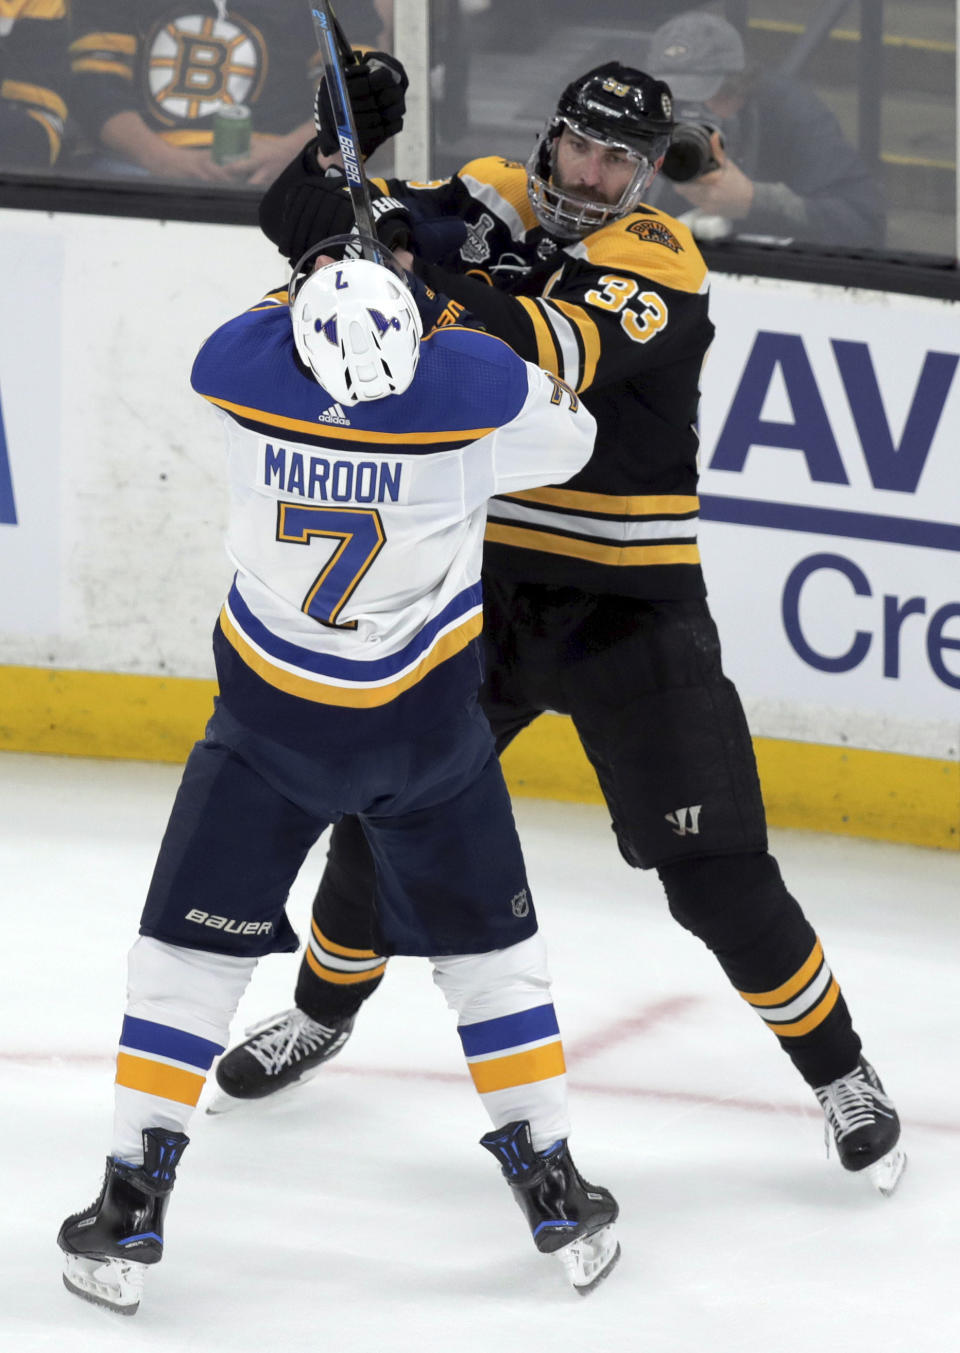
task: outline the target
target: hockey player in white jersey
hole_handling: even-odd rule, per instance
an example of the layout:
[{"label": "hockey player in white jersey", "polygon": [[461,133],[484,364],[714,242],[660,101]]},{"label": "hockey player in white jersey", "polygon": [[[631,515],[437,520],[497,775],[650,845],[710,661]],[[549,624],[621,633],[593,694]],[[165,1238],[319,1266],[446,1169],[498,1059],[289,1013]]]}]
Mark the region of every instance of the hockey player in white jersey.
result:
[{"label": "hockey player in white jersey", "polygon": [[208,339],[193,365],[192,387],[219,410],[225,425],[231,502],[228,545],[237,572],[213,635],[220,694],[204,737],[190,754],[162,844],[128,966],[128,995],[117,1061],[113,1133],[100,1198],[60,1227],[66,1287],[83,1298],[128,1314],[136,1312],[146,1269],[162,1258],[164,1218],[190,1119],[212,1062],[227,1044],[230,1021],[260,955],[298,948],[284,909],[288,890],[313,842],[342,813],[360,814],[376,854],[379,921],[394,953],[427,955],[457,1025],[468,1066],[494,1128],[482,1138],[507,1177],[540,1251],[559,1255],[574,1286],[584,1293],[609,1271],[620,1252],[612,1230],[618,1208],[608,1190],[586,1184],[571,1161],[563,1053],[543,950],[508,797],[488,725],[478,709],[481,547],[488,496],[566,480],[587,461],[595,422],[569,388],[489,335],[453,326],[421,336],[421,314],[399,271],[364,260],[324,261],[321,267],[227,323]]}]

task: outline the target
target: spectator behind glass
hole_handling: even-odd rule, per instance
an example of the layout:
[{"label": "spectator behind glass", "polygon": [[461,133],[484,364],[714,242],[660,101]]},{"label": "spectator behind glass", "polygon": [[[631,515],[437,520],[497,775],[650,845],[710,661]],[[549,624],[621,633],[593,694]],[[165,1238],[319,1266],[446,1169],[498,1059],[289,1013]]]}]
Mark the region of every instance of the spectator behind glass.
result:
[{"label": "spectator behind glass", "polygon": [[741,35],[724,19],[706,12],[690,11],[667,21],[652,34],[646,68],[671,86],[676,121],[715,127],[712,143],[718,167],[684,183],[668,181],[669,159],[655,186],[650,202],[685,221],[700,239],[751,235],[845,247],[882,246],[885,233],[885,211],[880,188],[854,149],[846,141],[834,115],[807,86],[776,72],[764,73],[747,66]]},{"label": "spectator behind glass", "polygon": [[9,169],[50,168],[59,158],[67,112],[65,100],[68,73],[66,0],[47,0],[42,6],[34,0],[0,0],[0,164]]},{"label": "spectator behind glass", "polygon": [[[313,122],[302,115],[311,108],[319,70],[315,34],[309,8],[302,0],[183,0],[180,6],[167,0],[72,0],[71,109],[88,139],[100,151],[89,167],[106,174],[148,174],[163,178],[253,186],[269,184],[314,131]],[[242,104],[251,109],[253,135],[249,156],[228,165],[215,164],[211,156],[214,115],[223,105]],[[359,44],[377,44],[384,33],[384,0],[359,0],[350,7],[349,36]]]}]

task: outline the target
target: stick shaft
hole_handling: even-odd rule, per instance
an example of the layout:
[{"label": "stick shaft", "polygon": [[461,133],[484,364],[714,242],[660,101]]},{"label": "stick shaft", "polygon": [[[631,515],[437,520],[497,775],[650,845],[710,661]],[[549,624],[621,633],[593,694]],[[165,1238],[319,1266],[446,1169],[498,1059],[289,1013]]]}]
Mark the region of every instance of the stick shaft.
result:
[{"label": "stick shaft", "polygon": [[[328,0],[318,0],[310,6],[321,55],[349,192],[358,230],[362,236],[376,238],[368,186],[364,173],[356,129],[343,71],[344,52],[350,61],[354,60],[352,52],[338,23]],[[363,243],[363,255],[378,263],[381,258]]]}]

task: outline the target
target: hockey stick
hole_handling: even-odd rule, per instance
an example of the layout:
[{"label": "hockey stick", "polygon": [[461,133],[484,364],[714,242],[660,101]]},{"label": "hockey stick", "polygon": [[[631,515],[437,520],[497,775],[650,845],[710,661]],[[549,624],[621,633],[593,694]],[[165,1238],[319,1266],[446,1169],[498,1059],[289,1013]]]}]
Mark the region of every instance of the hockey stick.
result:
[{"label": "hockey stick", "polygon": [[343,71],[344,61],[352,64],[356,59],[327,0],[321,0],[310,7],[320,51],[346,178],[360,240],[363,257],[379,263],[382,255],[367,241],[376,240],[369,189],[363,170],[358,138]]}]

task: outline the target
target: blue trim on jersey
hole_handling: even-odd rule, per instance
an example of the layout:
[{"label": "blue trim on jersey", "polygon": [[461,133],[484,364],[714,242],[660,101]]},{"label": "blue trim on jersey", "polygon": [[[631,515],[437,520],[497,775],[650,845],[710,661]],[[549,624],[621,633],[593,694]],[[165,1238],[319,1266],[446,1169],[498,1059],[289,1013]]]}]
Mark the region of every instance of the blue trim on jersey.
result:
[{"label": "blue trim on jersey", "polygon": [[215,1056],[224,1051],[224,1046],[173,1027],[127,1015],[123,1021],[120,1043],[121,1047],[164,1057],[194,1066],[204,1071],[208,1071]]},{"label": "blue trim on jersey", "polygon": [[[349,406],[345,411],[353,431],[387,434],[447,433],[454,444],[458,433],[471,428],[503,426],[517,416],[528,395],[526,364],[504,343],[490,335],[470,330],[450,328],[438,330],[421,344],[421,358],[414,381],[403,394]],[[332,396],[298,366],[289,312],[286,305],[248,311],[226,323],[205,341],[194,362],[190,382],[198,394],[282,417],[315,424],[320,439],[326,431],[318,419],[334,401]],[[448,444],[442,441],[431,446],[411,446],[412,452],[446,451]],[[293,441],[296,435],[287,430],[282,435]]]},{"label": "blue trim on jersey", "polygon": [[466,1057],[503,1051],[510,1048],[559,1035],[559,1028],[554,1006],[550,1003],[532,1009],[459,1027],[458,1031]]},{"label": "blue trim on jersey", "polygon": [[272,657],[320,676],[367,683],[392,677],[416,662],[431,645],[440,631],[482,605],[482,588],[479,581],[461,592],[437,615],[432,618],[402,650],[388,657],[374,661],[347,659],[314,651],[277,636],[256,617],[242,598],[234,581],[227,600],[237,625],[248,638]]}]

